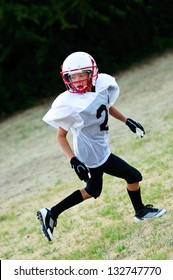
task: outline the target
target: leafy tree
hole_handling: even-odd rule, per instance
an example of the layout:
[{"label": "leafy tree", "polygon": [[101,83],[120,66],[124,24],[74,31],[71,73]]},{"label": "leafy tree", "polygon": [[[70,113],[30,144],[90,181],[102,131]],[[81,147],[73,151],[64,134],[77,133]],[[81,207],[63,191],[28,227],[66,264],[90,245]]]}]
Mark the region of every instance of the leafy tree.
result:
[{"label": "leafy tree", "polygon": [[56,95],[65,89],[59,74],[61,65],[65,57],[72,52],[82,50],[87,52],[94,56],[101,71],[105,71],[111,74],[133,62],[156,51],[162,51],[173,46],[173,0],[106,0],[95,1],[91,0],[52,0],[48,1],[34,0],[1,0],[0,11],[0,37],[1,41],[0,46],[0,107],[1,114],[10,114],[14,112],[28,107],[41,101],[45,98]]}]

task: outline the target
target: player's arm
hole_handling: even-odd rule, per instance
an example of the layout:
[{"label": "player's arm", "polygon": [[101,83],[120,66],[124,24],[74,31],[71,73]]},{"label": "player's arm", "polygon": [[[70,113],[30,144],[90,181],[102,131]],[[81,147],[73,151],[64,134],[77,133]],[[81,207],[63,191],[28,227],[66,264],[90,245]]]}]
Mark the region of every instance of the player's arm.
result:
[{"label": "player's arm", "polygon": [[136,135],[142,138],[144,136],[145,132],[145,131],[142,125],[139,123],[129,118],[126,118],[116,107],[112,106],[109,109],[109,111],[110,115],[119,120],[123,122],[129,127],[132,132],[138,134]]},{"label": "player's arm", "polygon": [[126,123],[127,119],[124,115],[124,114],[121,113],[115,106],[111,106],[109,109],[109,112],[111,116],[125,123]]},{"label": "player's arm", "polygon": [[66,155],[67,157],[70,161],[71,167],[74,169],[80,180],[85,180],[83,181],[87,182],[90,180],[91,176],[88,168],[86,167],[84,163],[79,160],[75,155],[67,139],[67,135],[68,131],[64,130],[63,128],[59,127],[57,134],[57,139],[60,146]]},{"label": "player's arm", "polygon": [[67,135],[68,131],[67,131],[62,128],[60,126],[57,132],[57,139],[60,146],[69,160],[71,160],[74,156],[75,158],[75,155],[67,139]]}]

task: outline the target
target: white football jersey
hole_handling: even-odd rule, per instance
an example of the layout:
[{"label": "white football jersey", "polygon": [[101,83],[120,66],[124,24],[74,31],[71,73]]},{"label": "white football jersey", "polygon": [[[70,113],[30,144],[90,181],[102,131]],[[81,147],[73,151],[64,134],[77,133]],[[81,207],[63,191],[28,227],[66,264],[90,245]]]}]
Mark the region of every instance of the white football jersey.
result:
[{"label": "white football jersey", "polygon": [[110,150],[108,140],[109,129],[108,126],[109,109],[115,102],[119,94],[119,88],[115,80],[112,76],[105,74],[99,74],[96,84],[95,92],[87,92],[83,94],[76,94],[66,91],[58,96],[53,103],[51,108],[43,118],[43,121],[56,128],[61,127],[67,131],[71,130],[73,134],[73,146],[75,155],[81,161],[85,163],[87,167],[94,168],[100,166],[107,160],[110,154]]}]

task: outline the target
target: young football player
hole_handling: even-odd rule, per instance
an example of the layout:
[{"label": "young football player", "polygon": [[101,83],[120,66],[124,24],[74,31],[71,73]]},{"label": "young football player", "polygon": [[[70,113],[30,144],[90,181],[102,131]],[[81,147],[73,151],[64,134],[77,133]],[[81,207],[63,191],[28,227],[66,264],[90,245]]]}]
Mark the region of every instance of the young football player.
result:
[{"label": "young football player", "polygon": [[[109,132],[108,120],[110,115],[128,126],[132,132],[138,134],[138,136],[143,137],[145,133],[144,129],[141,124],[127,117],[118,110],[114,105],[119,93],[119,88],[114,77],[107,74],[99,73],[95,60],[92,56],[84,52],[75,52],[68,56],[63,62],[61,75],[66,86],[67,90],[58,96],[53,103],[51,108],[43,118],[44,121],[57,129],[57,139],[59,144],[80,180],[86,181],[86,184],[84,188],[75,191],[57,204],[49,208],[43,208],[37,211],[37,215],[41,225],[42,231],[50,242],[53,238],[53,232],[56,225],[58,216],[64,211],[90,198],[95,198],[99,197],[102,191],[103,177],[104,173],[124,179],[127,185],[127,191],[133,206],[135,213],[134,219],[137,223],[145,220],[162,216],[167,211],[164,209],[157,209],[150,205],[144,205],[141,196],[139,183],[142,179],[141,173],[118,156],[111,153],[108,142]],[[73,135],[73,149],[66,136],[70,130]]]}]

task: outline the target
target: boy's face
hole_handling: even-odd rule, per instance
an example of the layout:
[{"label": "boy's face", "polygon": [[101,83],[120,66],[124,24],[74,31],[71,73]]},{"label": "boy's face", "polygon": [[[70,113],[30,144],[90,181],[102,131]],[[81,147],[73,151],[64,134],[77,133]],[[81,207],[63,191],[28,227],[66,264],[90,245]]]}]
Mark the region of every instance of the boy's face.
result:
[{"label": "boy's face", "polygon": [[81,73],[73,74],[70,75],[71,81],[76,89],[77,89],[77,91],[81,92],[81,90],[84,90],[88,85],[88,83],[89,73],[85,72]]}]

